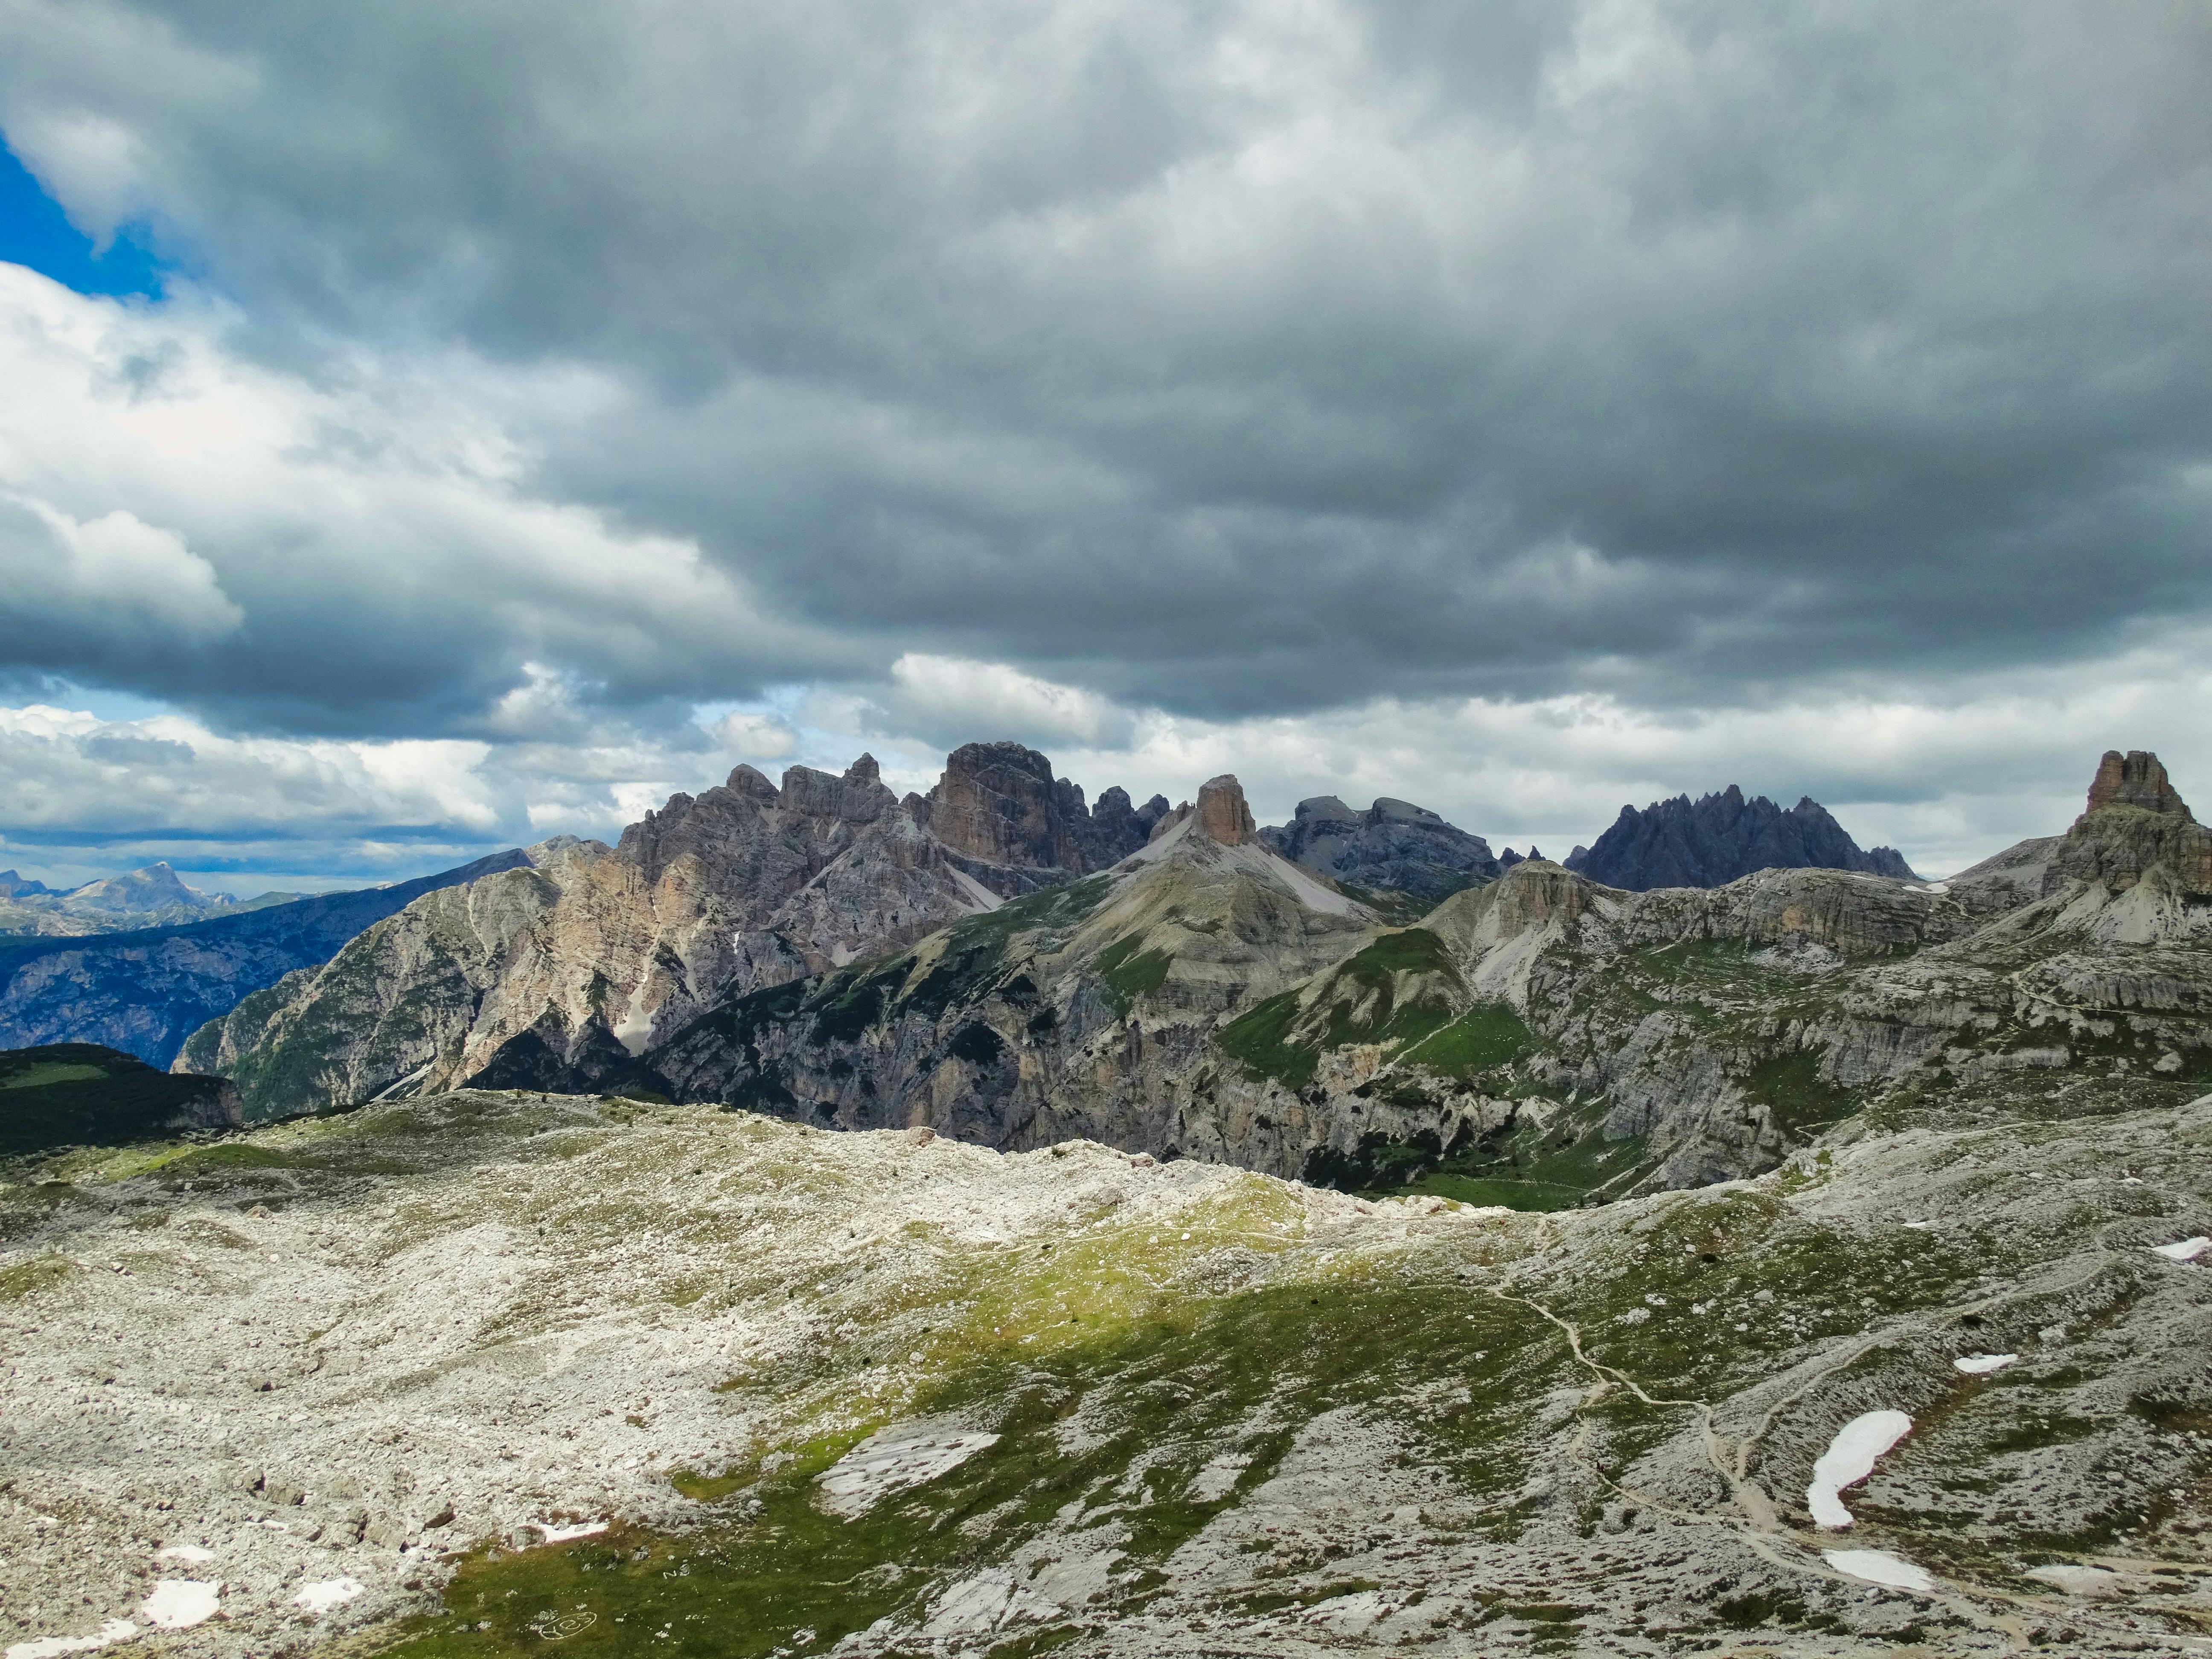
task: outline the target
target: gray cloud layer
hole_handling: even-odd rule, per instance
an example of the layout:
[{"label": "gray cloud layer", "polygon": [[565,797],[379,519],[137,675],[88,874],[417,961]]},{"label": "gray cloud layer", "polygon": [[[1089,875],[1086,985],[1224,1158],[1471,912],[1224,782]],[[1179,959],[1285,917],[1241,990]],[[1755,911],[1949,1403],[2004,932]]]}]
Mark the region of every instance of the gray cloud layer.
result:
[{"label": "gray cloud layer", "polygon": [[[775,737],[775,688],[819,687],[878,747],[1003,733],[1158,765],[1165,787],[1237,732],[1290,791],[1299,755],[1338,754],[1312,787],[1358,780],[1346,736],[1416,729],[1487,777],[1465,811],[1562,782],[1456,700],[1491,699],[1540,735],[1559,696],[1709,731],[1818,732],[1822,708],[1911,707],[1914,744],[1790,772],[1876,799],[1933,800],[1956,786],[1960,744],[1927,721],[2002,722],[1987,687],[2070,673],[2051,702],[2083,715],[2103,663],[2127,663],[2131,702],[2208,623],[2212,474],[2212,10],[2161,3],[1528,3],[722,4],[0,0],[0,132],[88,230],[147,218],[186,271],[170,302],[140,309],[79,301],[0,268],[0,691],[64,701],[68,680],[156,697],[234,738],[483,743],[486,819],[441,817],[458,836],[586,826]],[[1718,760],[1652,738],[1641,761],[1588,752],[1601,793],[1718,787]],[[71,771],[74,823],[149,823]],[[398,822],[349,782],[331,824]],[[726,739],[703,737],[697,704],[748,704]],[[2138,736],[2085,730],[2066,752]]]},{"label": "gray cloud layer", "polygon": [[[1019,662],[1103,690],[1210,714],[1331,705],[1376,694],[1533,693],[1600,684],[1648,699],[1723,701],[1822,672],[1937,673],[2110,648],[2133,627],[2203,608],[2212,278],[2212,13],[2164,4],[1975,5],[781,6],[108,4],[11,0],[0,126],[82,215],[150,210],[244,310],[257,350],[327,376],[337,345],[453,339],[509,366],[579,365],[608,379],[592,398],[499,410],[529,457],[528,489],[685,539],[810,637],[656,653],[550,632],[533,641],[632,699],[854,669],[914,647]],[[358,685],[339,701],[386,729],[456,730],[521,649],[464,608],[369,672],[411,682],[398,702]],[[331,668],[313,597],[247,605],[252,650],[199,650],[161,691],[296,705]]]}]

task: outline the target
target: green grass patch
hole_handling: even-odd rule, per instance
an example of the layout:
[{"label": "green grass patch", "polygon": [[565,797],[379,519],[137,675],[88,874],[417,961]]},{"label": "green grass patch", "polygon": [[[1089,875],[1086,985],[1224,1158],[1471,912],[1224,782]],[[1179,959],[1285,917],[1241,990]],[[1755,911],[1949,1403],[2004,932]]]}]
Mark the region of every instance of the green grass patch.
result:
[{"label": "green grass patch", "polygon": [[103,1079],[109,1075],[106,1068],[98,1065],[49,1063],[32,1066],[0,1079],[0,1090],[30,1088],[54,1084]]},{"label": "green grass patch", "polygon": [[1216,1032],[1215,1045],[1221,1052],[1256,1076],[1273,1079],[1295,1090],[1310,1085],[1318,1070],[1319,1048],[1294,1042],[1290,1035],[1302,1016],[1297,992],[1285,992],[1260,1002]]},{"label": "green grass patch", "polygon": [[1576,1207],[1584,1200],[1585,1190],[1573,1187],[1530,1181],[1465,1176],[1431,1170],[1407,1184],[1402,1190],[1407,1194],[1437,1195],[1476,1207],[1501,1207],[1526,1212],[1547,1212]]},{"label": "green grass patch", "polygon": [[21,1300],[60,1282],[75,1270],[68,1259],[58,1255],[35,1257],[0,1270],[0,1304]]},{"label": "green grass patch", "polygon": [[1516,1012],[1505,1004],[1477,1004],[1397,1056],[1400,1065],[1420,1067],[1448,1078],[1467,1079],[1512,1064],[1537,1051],[1539,1044]]},{"label": "green grass patch", "polygon": [[1857,1108],[1850,1092],[1820,1078],[1821,1055],[1818,1050],[1804,1049],[1776,1055],[1760,1061],[1742,1081],[1747,1097],[1771,1108],[1777,1126],[1793,1139],[1803,1139],[1820,1127],[1842,1120]]},{"label": "green grass patch", "polygon": [[1157,993],[1164,983],[1173,958],[1162,949],[1141,950],[1142,938],[1133,936],[1115,942],[1097,955],[1092,964],[1118,1014],[1126,1018],[1138,1000]]},{"label": "green grass patch", "polygon": [[[477,1552],[461,1565],[440,1610],[405,1621],[394,1651],[413,1658],[532,1653],[557,1628],[564,1647],[604,1654],[652,1650],[716,1659],[761,1659],[775,1651],[819,1651],[885,1616],[916,1624],[945,1587],[991,1564],[1018,1564],[1026,1544],[1054,1528],[1057,1551],[1117,1550],[1139,1573],[1086,1608],[1003,1634],[1036,1650],[1141,1606],[1173,1551],[1272,1477],[1307,1422],[1347,1406],[1375,1417],[1413,1459],[1464,1492],[1497,1502],[1526,1479],[1513,1443],[1565,1355],[1556,1333],[1524,1309],[1469,1297],[1455,1279],[1410,1283],[1397,1275],[1285,1284],[1216,1297],[1156,1292],[1146,1278],[1114,1279],[1115,1267],[1159,1245],[1137,1228],[980,1268],[970,1312],[939,1338],[941,1368],[895,1415],[948,1413],[997,1432],[997,1443],[933,1482],[888,1496],[849,1522],[823,1513],[814,1502],[817,1478],[885,1416],[828,1435],[763,1446],[737,1468],[674,1477],[680,1492],[710,1508],[699,1524],[672,1538],[627,1530],[524,1553]],[[1309,1605],[1378,1584],[1328,1577],[1283,1586],[1284,1605]],[[1243,1465],[1233,1481],[1194,1489],[1200,1471],[1232,1448]],[[1232,1237],[1263,1219],[1227,1211],[1214,1218]],[[806,1388],[803,1377],[759,1380],[761,1389]],[[1079,1413],[1085,1432],[1071,1442],[1065,1429]],[[844,1363],[822,1356],[824,1376]]]}]

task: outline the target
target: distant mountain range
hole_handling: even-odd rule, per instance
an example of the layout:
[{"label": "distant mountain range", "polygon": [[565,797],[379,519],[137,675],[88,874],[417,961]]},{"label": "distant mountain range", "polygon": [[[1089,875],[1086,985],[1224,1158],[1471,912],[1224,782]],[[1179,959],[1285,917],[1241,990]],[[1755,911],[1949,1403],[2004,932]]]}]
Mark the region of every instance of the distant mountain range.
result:
[{"label": "distant mountain range", "polygon": [[[617,848],[564,837],[383,889],[241,902],[196,891],[164,863],[57,895],[11,871],[0,875],[0,901],[88,936],[0,938],[0,1046],[94,1042],[167,1066],[198,1030],[188,1066],[238,1078],[247,1114],[266,1115],[484,1075],[567,1081],[638,1077],[639,1057],[684,1026],[750,994],[830,975],[1024,896],[1117,868],[1199,810],[1107,788],[1094,805],[1042,754],[1016,743],[956,749],[929,793],[895,796],[865,756],[842,775],[794,766],[778,786],[749,766],[696,798],[681,793],[625,831]],[[1414,803],[1383,797],[1362,809],[1325,795],[1302,800],[1290,822],[1231,838],[1267,866],[1368,927],[1408,922],[1526,861]],[[1912,873],[1887,848],[1866,854],[1814,802],[1788,811],[1730,791],[1632,810],[1570,866],[1610,887],[1712,886],[1774,866]],[[1225,957],[1220,968],[1242,997],[1262,988]],[[1176,949],[1193,963],[1208,948],[1186,939]]]},{"label": "distant mountain range", "polygon": [[1720,886],[1765,868],[1808,868],[1854,871],[1908,880],[1918,879],[1901,855],[1886,846],[1863,852],[1823,806],[1806,797],[1787,811],[1763,796],[1747,799],[1733,783],[1724,791],[1691,801],[1686,794],[1638,810],[1625,805],[1614,823],[1588,849],[1578,847],[1564,860],[1565,866],[1608,886],[1637,892],[1667,887]]},{"label": "distant mountain range", "polygon": [[[1096,814],[1035,750],[994,744],[956,750],[932,792],[896,799],[865,755],[841,776],[794,766],[778,786],[744,767],[721,788],[676,797],[608,848],[592,842],[423,897],[193,1034],[178,1066],[234,1080],[247,1121],[469,1086],[745,1105],[830,1127],[930,1127],[1009,1150],[1080,1138],[1375,1190],[1442,1172],[1535,1202],[1696,1183],[1768,1169],[1820,1123],[1894,1089],[1976,1101],[2037,1090],[2067,1042],[2018,1001],[2020,975],[2062,975],[2068,1008],[2133,983],[2107,957],[2165,950],[2159,984],[2212,982],[2189,945],[2212,893],[2212,841],[2149,756],[2112,757],[2081,821],[1935,887],[1852,842],[1809,800],[1789,813],[1735,792],[1628,814],[1583,865],[1619,858],[1636,881],[1674,865],[1698,878],[1753,861],[1735,880],[1634,890],[1539,858],[1491,862],[1486,843],[1404,802],[1308,801],[1291,824],[1262,831],[1231,775],[1172,809],[1109,792]],[[2130,1016],[2114,1070],[2067,1080],[2075,1091],[2212,1079],[2212,1031],[2172,999]]]},{"label": "distant mountain range", "polygon": [[244,906],[174,925],[75,937],[0,938],[0,1048],[71,1042],[100,1043],[166,1068],[193,1029],[233,1009],[245,995],[325,960],[362,930],[428,893],[550,856],[574,841],[563,836],[536,848],[507,850],[453,869],[384,887],[317,896],[261,907]]},{"label": "distant mountain range", "polygon": [[9,935],[77,937],[188,923],[215,914],[236,914],[293,902],[301,895],[272,891],[243,901],[226,894],[204,892],[185,884],[165,860],[118,876],[97,879],[74,889],[58,891],[12,869],[0,872],[0,939]]}]

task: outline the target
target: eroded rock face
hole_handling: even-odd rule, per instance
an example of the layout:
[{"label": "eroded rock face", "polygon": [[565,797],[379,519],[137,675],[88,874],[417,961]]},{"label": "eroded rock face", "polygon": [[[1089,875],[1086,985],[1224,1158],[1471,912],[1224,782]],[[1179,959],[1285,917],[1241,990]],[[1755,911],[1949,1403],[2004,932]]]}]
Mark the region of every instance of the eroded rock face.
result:
[{"label": "eroded rock face", "polygon": [[951,753],[940,782],[930,792],[929,828],[948,848],[988,863],[1080,872],[1085,866],[1083,854],[1046,757],[1018,743],[1003,742],[966,744]]},{"label": "eroded rock face", "polygon": [[1332,795],[1300,801],[1290,824],[1261,829],[1260,838],[1283,855],[1313,871],[1364,890],[1401,893],[1433,906],[1460,889],[1497,878],[1501,866],[1483,838],[1457,829],[1430,810],[1392,798],[1379,798],[1366,810],[1353,809]]},{"label": "eroded rock face", "polygon": [[2187,818],[2192,817],[2154,751],[2106,751],[2087,794],[2086,811],[2094,812],[2110,805],[2126,805],[2156,813]]},{"label": "eroded rock face", "polygon": [[1676,886],[1717,886],[1760,869],[1802,867],[1850,870],[1905,879],[1916,878],[1901,856],[1887,847],[1863,851],[1820,804],[1805,798],[1786,811],[1763,796],[1748,799],[1735,785],[1693,802],[1686,795],[1638,810],[1625,805],[1616,821],[1586,853],[1569,855],[1568,866],[1605,884],[1632,891]]},{"label": "eroded rock face", "polygon": [[1200,787],[1196,805],[1199,831],[1224,846],[1241,846],[1257,839],[1256,825],[1237,777],[1225,774],[1211,779]]}]

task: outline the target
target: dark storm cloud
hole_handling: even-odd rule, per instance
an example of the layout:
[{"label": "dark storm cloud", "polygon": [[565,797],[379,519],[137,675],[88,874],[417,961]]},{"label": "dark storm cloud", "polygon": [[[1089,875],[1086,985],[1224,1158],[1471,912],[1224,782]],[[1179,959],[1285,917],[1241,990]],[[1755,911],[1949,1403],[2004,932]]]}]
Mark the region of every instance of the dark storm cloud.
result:
[{"label": "dark storm cloud", "polygon": [[[583,696],[631,704],[866,672],[909,649],[1015,664],[1112,696],[1212,714],[1338,706],[1372,696],[1608,689],[1643,702],[1729,702],[1830,675],[1942,678],[2106,650],[2149,627],[2204,614],[2212,366],[2212,12],[2165,4],[1072,6],[149,3],[14,4],[0,126],[64,200],[89,216],[146,214],[243,307],[242,337],[263,361],[327,377],[348,349],[405,354],[459,339],[497,374],[594,376],[591,396],[485,394],[539,499],[596,506],[623,532],[696,542],[750,623],[665,631],[671,611],[559,581],[512,603],[513,569],[465,537],[447,554],[445,596],[374,584],[376,546],[339,537],[306,582],[191,538],[246,620],[143,687],[319,729],[473,731],[527,659],[574,675]],[[368,593],[387,647],[331,664],[332,606]]]}]

